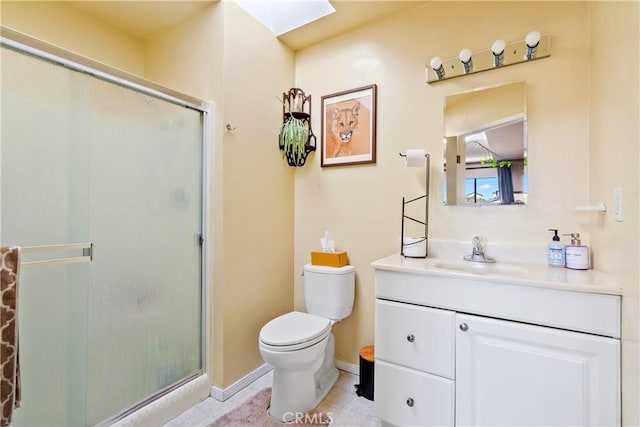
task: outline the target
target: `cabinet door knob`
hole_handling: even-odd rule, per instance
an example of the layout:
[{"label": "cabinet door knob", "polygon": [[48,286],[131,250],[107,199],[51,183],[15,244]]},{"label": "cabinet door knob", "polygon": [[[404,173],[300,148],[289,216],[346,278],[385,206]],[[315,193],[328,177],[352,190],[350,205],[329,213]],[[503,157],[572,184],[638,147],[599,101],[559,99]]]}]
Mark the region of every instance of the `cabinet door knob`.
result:
[{"label": "cabinet door knob", "polygon": [[409,407],[413,407],[414,405],[414,400],[412,398],[408,398],[406,401],[406,403]]},{"label": "cabinet door knob", "polygon": [[407,341],[413,343],[415,340],[415,336],[413,334],[409,334],[407,337]]},{"label": "cabinet door knob", "polygon": [[465,331],[469,330],[468,329],[468,325],[465,323],[461,323],[459,326],[460,330]]}]

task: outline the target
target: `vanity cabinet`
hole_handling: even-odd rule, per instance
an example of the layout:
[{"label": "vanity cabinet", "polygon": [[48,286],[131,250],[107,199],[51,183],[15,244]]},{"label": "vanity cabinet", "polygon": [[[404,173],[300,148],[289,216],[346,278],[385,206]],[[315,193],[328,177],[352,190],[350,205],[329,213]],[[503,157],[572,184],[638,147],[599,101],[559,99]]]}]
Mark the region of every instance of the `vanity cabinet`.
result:
[{"label": "vanity cabinet", "polygon": [[[374,410],[382,425],[415,426],[471,426],[476,425],[509,426],[519,425],[542,426],[620,426],[620,381],[619,296],[595,293],[587,294],[559,289],[521,286],[522,296],[514,298],[509,284],[495,284],[488,278],[479,279],[387,271],[376,269],[375,387]],[[554,302],[536,307],[537,301],[543,301],[546,293],[550,301],[567,297],[564,292],[575,295],[574,305],[561,314],[545,315],[545,311],[554,308]],[[536,322],[524,321],[509,313],[515,313],[532,304],[539,318]],[[591,326],[576,328],[570,325],[585,325],[580,319],[585,308],[598,326],[595,332]],[[506,287],[505,310],[492,309],[501,297],[500,286]]]},{"label": "vanity cabinet", "polygon": [[620,423],[619,400],[620,388],[619,355],[619,340],[545,327],[468,315],[456,315],[456,425],[513,426],[519,425],[548,426],[614,426]]}]

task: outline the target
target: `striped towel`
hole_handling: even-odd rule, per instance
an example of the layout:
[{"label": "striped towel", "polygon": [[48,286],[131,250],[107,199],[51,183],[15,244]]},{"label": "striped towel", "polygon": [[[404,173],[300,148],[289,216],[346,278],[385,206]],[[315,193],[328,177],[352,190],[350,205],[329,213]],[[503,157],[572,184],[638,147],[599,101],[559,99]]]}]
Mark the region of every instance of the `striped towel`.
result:
[{"label": "striped towel", "polygon": [[0,323],[1,327],[0,350],[0,379],[1,403],[0,426],[5,427],[10,425],[14,409],[20,406],[21,393],[20,388],[20,376],[18,356],[18,290],[20,255],[20,247],[0,247]]}]

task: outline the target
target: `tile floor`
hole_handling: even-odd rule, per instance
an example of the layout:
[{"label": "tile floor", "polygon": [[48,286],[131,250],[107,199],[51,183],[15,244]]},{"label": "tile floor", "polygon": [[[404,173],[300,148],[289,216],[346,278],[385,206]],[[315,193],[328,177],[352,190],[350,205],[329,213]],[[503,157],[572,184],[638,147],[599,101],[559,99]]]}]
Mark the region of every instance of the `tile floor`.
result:
[{"label": "tile floor", "polygon": [[[373,402],[356,395],[354,386],[359,383],[359,376],[340,370],[340,375],[337,382],[316,410],[321,412],[330,413],[333,420],[330,427],[375,427],[380,426],[373,414]],[[220,416],[236,407],[265,387],[270,387],[272,383],[272,372],[269,372],[224,402],[220,402],[212,398],[207,398],[176,418],[167,423],[164,427],[203,427],[211,423]]]}]

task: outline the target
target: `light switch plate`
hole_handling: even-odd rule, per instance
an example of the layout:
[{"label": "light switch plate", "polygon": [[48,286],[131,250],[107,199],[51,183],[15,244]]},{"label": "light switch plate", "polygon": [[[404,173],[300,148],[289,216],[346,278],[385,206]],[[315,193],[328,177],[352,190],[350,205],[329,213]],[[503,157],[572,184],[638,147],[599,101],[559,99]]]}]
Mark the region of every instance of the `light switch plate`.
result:
[{"label": "light switch plate", "polygon": [[623,222],[623,187],[615,187],[614,190],[614,219],[619,222]]}]

